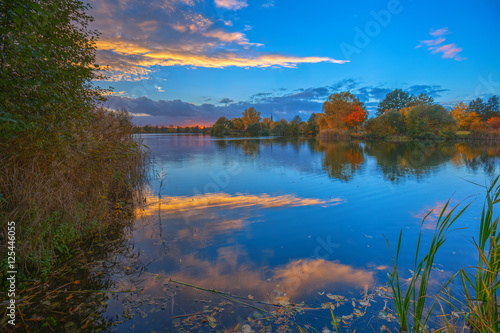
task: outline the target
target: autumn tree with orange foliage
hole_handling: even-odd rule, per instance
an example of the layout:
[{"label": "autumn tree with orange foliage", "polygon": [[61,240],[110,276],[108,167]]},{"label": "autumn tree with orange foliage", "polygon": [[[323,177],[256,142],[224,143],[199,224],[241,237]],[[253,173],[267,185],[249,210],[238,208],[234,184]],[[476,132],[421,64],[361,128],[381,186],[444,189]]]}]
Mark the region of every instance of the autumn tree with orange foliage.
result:
[{"label": "autumn tree with orange foliage", "polygon": [[487,122],[488,126],[493,129],[500,129],[500,118],[498,117],[491,117]]},{"label": "autumn tree with orange foliage", "polygon": [[477,127],[481,121],[480,117],[475,111],[471,111],[469,107],[462,102],[460,102],[455,105],[451,111],[451,115],[452,115],[459,127],[459,129],[465,130],[469,130],[473,127]]},{"label": "autumn tree with orange foliage", "polygon": [[[350,117],[349,116],[354,113],[356,114],[355,107],[359,107],[363,111],[364,106],[362,102],[357,99],[351,92],[341,92],[339,93],[331,94],[328,99],[323,105],[323,111],[322,115],[319,119],[320,130],[338,130],[342,131],[348,128],[349,126],[346,122],[346,120],[356,121],[359,117],[359,115]],[[366,114],[361,123],[366,119],[367,115]]]},{"label": "autumn tree with orange foliage", "polygon": [[359,105],[355,105],[353,106],[353,110],[350,114],[345,115],[343,119],[345,123],[349,128],[354,128],[356,132],[357,130],[358,132],[360,126],[365,122],[368,116],[367,112]]}]

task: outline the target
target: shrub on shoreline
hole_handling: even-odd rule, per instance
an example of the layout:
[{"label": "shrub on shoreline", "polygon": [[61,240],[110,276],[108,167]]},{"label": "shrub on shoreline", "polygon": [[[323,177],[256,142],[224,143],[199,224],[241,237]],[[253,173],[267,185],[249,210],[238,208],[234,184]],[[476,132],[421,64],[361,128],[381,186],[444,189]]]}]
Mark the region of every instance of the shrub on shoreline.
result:
[{"label": "shrub on shoreline", "polygon": [[[133,127],[125,113],[111,113],[103,109],[97,109],[92,113],[93,125],[78,133],[68,142],[54,142],[49,150],[37,150],[38,145],[21,138],[14,139],[16,144],[0,145],[0,191],[2,198],[0,213],[3,221],[16,221],[16,231],[17,255],[24,272],[45,275],[58,258],[69,254],[72,244],[90,236],[104,232],[129,214],[128,210],[134,199],[134,191],[143,181],[145,156],[140,144],[132,136]],[[1,238],[5,237],[6,228],[2,228]]]}]

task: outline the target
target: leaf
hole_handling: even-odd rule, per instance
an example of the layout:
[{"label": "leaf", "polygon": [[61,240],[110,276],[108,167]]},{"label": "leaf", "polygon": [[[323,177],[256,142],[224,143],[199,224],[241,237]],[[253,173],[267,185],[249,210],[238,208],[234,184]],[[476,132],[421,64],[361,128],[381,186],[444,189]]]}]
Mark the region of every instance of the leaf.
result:
[{"label": "leaf", "polygon": [[364,316],[365,313],[362,312],[356,308],[354,310],[354,315],[358,316],[359,317]]},{"label": "leaf", "polygon": [[338,302],[342,302],[345,298],[344,296],[339,295],[335,295],[328,293],[326,296],[330,299],[332,299]]}]

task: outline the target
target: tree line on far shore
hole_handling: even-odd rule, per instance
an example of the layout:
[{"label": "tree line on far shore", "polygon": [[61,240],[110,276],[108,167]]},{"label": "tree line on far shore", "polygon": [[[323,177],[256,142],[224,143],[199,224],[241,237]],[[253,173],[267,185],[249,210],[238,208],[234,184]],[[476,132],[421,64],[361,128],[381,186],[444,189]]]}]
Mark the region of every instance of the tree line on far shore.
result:
[{"label": "tree line on far shore", "polygon": [[382,139],[393,136],[407,137],[415,139],[450,139],[455,137],[459,134],[469,134],[495,136],[500,136],[500,100],[498,96],[494,95],[484,102],[481,98],[474,99],[468,105],[460,101],[449,110],[435,102],[433,98],[425,94],[413,95],[401,89],[396,89],[387,95],[378,105],[375,117],[368,119],[368,113],[364,105],[356,96],[349,92],[341,92],[332,94],[324,103],[321,113],[312,113],[306,122],[298,114],[290,121],[283,119],[275,121],[270,117],[261,118],[261,113],[252,107],[244,110],[241,117],[230,119],[221,116],[207,132],[216,137],[230,136],[265,136],[269,135],[288,136],[314,136],[318,135],[343,136],[364,136],[368,138]]}]

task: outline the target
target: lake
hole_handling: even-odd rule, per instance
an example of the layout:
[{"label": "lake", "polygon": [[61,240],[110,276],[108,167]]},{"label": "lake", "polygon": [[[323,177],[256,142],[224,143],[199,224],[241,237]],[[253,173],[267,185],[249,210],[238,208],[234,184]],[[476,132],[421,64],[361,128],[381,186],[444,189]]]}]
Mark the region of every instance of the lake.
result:
[{"label": "lake", "polygon": [[[128,234],[127,251],[113,256],[113,265],[108,265],[111,291],[124,291],[109,296],[103,316],[114,321],[113,331],[239,332],[292,331],[311,325],[310,332],[332,329],[328,302],[338,304],[334,315],[345,320],[340,323],[343,332],[371,332],[385,325],[390,328],[398,327],[390,317],[381,319],[380,311],[392,305],[387,293],[388,272],[392,272],[391,257],[386,238],[395,251],[399,234],[403,230],[403,244],[400,256],[400,273],[403,278],[411,277],[417,239],[423,217],[432,210],[422,227],[423,245],[430,240],[439,214],[449,199],[451,206],[473,202],[457,223],[437,257],[430,288],[435,289],[461,268],[475,263],[478,255],[471,241],[477,232],[485,191],[480,185],[488,185],[499,171],[500,145],[441,143],[330,142],[313,139],[253,138],[219,139],[207,136],[153,134],[142,136],[143,143],[151,149],[153,167],[150,172],[150,185],[145,191],[145,205],[136,211],[138,218]],[[213,289],[241,297],[212,292]]]}]

